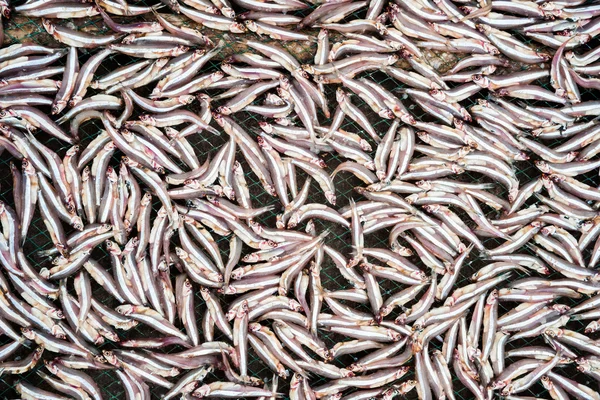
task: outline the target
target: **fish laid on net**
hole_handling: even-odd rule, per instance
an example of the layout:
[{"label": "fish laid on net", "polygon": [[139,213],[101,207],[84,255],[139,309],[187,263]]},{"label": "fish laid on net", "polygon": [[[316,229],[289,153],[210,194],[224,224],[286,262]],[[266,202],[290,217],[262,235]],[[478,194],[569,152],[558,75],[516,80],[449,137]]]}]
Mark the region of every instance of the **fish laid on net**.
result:
[{"label": "fish laid on net", "polygon": [[0,0],[0,183],[0,397],[11,399],[287,398],[292,399],[480,399],[505,398],[600,399],[600,311],[600,157],[600,77],[600,2],[581,0],[370,0],[186,0],[136,1],[116,0]]}]

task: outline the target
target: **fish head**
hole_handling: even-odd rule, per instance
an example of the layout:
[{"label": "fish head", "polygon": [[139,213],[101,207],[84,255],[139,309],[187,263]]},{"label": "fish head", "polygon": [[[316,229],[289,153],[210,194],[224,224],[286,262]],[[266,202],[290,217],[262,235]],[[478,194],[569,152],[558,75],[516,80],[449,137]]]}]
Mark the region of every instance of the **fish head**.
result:
[{"label": "fish head", "polygon": [[385,109],[381,109],[378,113],[379,116],[386,119],[392,119],[394,118],[394,114],[392,110],[388,108],[383,108]]},{"label": "fish head", "polygon": [[576,159],[579,153],[580,152],[574,151],[570,152],[569,152],[566,157],[566,162],[570,162]]},{"label": "fish head", "polygon": [[262,249],[269,249],[274,248],[278,246],[278,244],[272,240],[261,240],[258,245],[259,248]]},{"label": "fish head", "polygon": [[495,46],[486,41],[481,41],[482,48],[488,53],[493,55],[497,55],[501,53],[500,52],[499,49]]},{"label": "fish head", "polygon": [[537,160],[534,162],[537,168],[544,173],[551,173],[549,165],[545,161]]},{"label": "fish head", "polygon": [[82,231],[84,227],[84,225],[81,217],[77,215],[75,215],[71,217],[71,226],[75,229],[79,231]]},{"label": "fish head", "polygon": [[59,373],[59,369],[56,361],[52,360],[44,360],[45,367],[54,375],[60,374]]},{"label": "fish head", "polygon": [[50,35],[54,35],[55,31],[55,25],[48,19],[44,19],[46,18],[42,19],[42,24],[44,28]]},{"label": "fish head", "polygon": [[177,99],[178,102],[183,105],[187,105],[192,103],[196,97],[192,95],[181,95],[183,96],[179,96]]},{"label": "fish head", "polygon": [[184,394],[188,394],[192,392],[198,387],[199,383],[199,381],[192,381],[183,386],[180,390],[181,393]]},{"label": "fish head", "polygon": [[145,115],[141,115],[139,118],[141,122],[147,125],[154,126],[156,125],[156,121],[155,118],[148,114],[143,114]]},{"label": "fish head", "polygon": [[[170,61],[170,57],[165,57],[158,59],[155,63],[155,67],[161,69]],[[177,56],[187,52],[188,48],[184,46],[177,46],[173,51],[174,56]],[[180,51],[185,50],[182,52]]]},{"label": "fish head", "polygon": [[133,313],[134,311],[134,306],[129,304],[125,304],[125,305],[118,306],[115,310],[119,313],[123,315],[129,315]]},{"label": "fish head", "polygon": [[25,328],[21,328],[21,333],[22,331],[23,336],[30,340],[34,340],[36,335],[36,333],[34,329],[27,327],[23,327]]},{"label": "fish head", "polygon": [[47,311],[46,312],[49,317],[53,319],[65,319],[63,311],[55,308],[52,308]]},{"label": "fish head", "polygon": [[437,100],[441,101],[445,101],[446,99],[446,95],[444,92],[444,91],[437,89],[433,89],[429,91],[429,93],[430,95]]},{"label": "fish head", "polygon": [[545,375],[541,378],[541,382],[545,389],[550,391],[551,390],[554,388],[554,385],[550,378],[546,375]]},{"label": "fish head", "polygon": [[252,20],[245,20],[244,23],[245,28],[253,32],[257,32],[259,29],[259,28],[256,22]]},{"label": "fish head", "polygon": [[140,35],[136,34],[132,34],[128,35],[122,39],[122,43],[125,44],[130,44]]},{"label": "fish head", "polygon": [[400,118],[401,121],[409,125],[412,125],[416,124],[416,120],[411,114],[405,113],[401,113]]},{"label": "fish head", "polygon": [[[232,114],[232,112],[230,108],[226,106],[221,106],[217,108],[216,112],[222,115],[228,115]],[[219,123],[219,121],[216,122]]]},{"label": "fish head", "polygon": [[236,22],[234,22],[230,24],[229,28],[231,33],[245,33],[247,29],[245,29],[249,26],[246,24],[246,25]]},{"label": "fish head", "polygon": [[52,105],[51,112],[54,115],[59,114],[67,105],[67,101],[62,100],[58,100]]},{"label": "fish head", "polygon": [[104,350],[102,351],[104,359],[110,364],[115,366],[119,366],[119,361],[115,354],[112,351],[108,350]]},{"label": "fish head", "polygon": [[571,309],[569,306],[561,304],[555,304],[551,306],[552,309],[560,313],[560,314],[564,314],[568,313]]},{"label": "fish head", "polygon": [[230,286],[225,287],[222,289],[222,293],[225,294],[230,295],[235,294],[237,293],[237,289],[233,286],[229,285]]},{"label": "fish head", "polygon": [[[18,117],[18,115],[15,111],[10,108],[5,108],[0,110],[0,118],[5,118]],[[2,131],[9,131],[9,127],[5,125],[2,126]]]},{"label": "fish head", "polygon": [[556,227],[552,225],[550,225],[542,228],[540,232],[545,236],[552,235],[556,233]]},{"label": "fish head", "polygon": [[330,204],[335,205],[336,203],[336,196],[334,192],[330,191],[325,191],[325,193],[324,193],[326,198],[329,202]]},{"label": "fish head", "polygon": [[544,334],[550,337],[562,337],[564,333],[563,330],[555,327],[548,327],[544,332]]},{"label": "fish head", "polygon": [[544,62],[548,61],[553,57],[550,54],[546,53],[538,53],[540,52],[536,53],[541,59],[542,57],[542,62]]},{"label": "fish head", "polygon": [[492,29],[489,25],[481,24],[476,24],[476,29],[483,33],[487,35],[487,34],[491,33]]},{"label": "fish head", "polygon": [[491,84],[490,80],[486,77],[481,74],[476,74],[471,76],[471,78],[474,83],[483,88],[489,88]]},{"label": "fish head", "polygon": [[508,396],[514,392],[515,388],[515,386],[511,383],[507,385],[502,389],[501,394],[504,396]]},{"label": "fish head", "polygon": [[249,323],[248,326],[248,331],[251,332],[256,332],[261,330],[263,326],[258,323]]},{"label": "fish head", "polygon": [[496,289],[494,289],[490,294],[487,299],[486,302],[486,304],[491,305],[495,304],[498,300],[498,290]]}]

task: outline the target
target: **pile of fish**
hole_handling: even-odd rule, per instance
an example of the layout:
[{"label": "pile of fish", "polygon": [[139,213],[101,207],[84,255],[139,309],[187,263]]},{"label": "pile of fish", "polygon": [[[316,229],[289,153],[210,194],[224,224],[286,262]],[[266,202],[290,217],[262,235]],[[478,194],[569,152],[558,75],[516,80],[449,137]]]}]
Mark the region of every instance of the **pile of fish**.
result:
[{"label": "pile of fish", "polygon": [[[407,394],[424,399],[530,399],[533,392],[547,399],[600,399],[600,343],[593,336],[600,328],[600,191],[597,178],[600,165],[600,101],[595,101],[600,84],[600,2],[580,0],[405,0],[397,1],[209,0],[162,0],[151,5],[117,0],[34,0],[8,3],[0,0],[4,23],[15,16],[37,19],[51,37],[49,44],[15,43],[0,48],[0,145],[3,159],[10,160],[13,197],[0,203],[0,380],[25,399],[98,399],[123,392],[127,399],[190,398],[390,399]],[[348,206],[336,205],[342,175],[356,184]],[[270,39],[316,50],[307,62]],[[105,25],[105,33],[77,29],[88,18]],[[90,140],[79,140],[90,119],[101,127]],[[120,384],[101,388],[98,377],[108,371]],[[349,238],[347,249],[334,245],[332,230]],[[198,142],[221,143],[208,153],[195,150]],[[34,229],[49,238],[30,249]],[[228,44],[243,49],[224,59],[221,55]],[[271,205],[257,204],[257,193],[273,198]],[[368,247],[372,237],[387,239],[378,247]],[[533,178],[518,172],[524,167],[538,171]],[[438,66],[439,55],[453,65]],[[130,60],[116,67],[114,57]]]}]

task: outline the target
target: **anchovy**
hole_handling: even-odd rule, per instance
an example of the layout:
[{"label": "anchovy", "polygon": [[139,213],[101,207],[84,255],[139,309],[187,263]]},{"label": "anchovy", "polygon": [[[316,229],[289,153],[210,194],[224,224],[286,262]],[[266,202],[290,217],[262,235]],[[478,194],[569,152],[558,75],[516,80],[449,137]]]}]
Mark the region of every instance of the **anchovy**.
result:
[{"label": "anchovy", "polygon": [[61,42],[74,47],[91,48],[107,45],[117,40],[121,35],[116,34],[110,35],[93,35],[83,32],[78,31],[52,23],[49,19],[43,19],[42,22],[45,30],[57,40]]}]

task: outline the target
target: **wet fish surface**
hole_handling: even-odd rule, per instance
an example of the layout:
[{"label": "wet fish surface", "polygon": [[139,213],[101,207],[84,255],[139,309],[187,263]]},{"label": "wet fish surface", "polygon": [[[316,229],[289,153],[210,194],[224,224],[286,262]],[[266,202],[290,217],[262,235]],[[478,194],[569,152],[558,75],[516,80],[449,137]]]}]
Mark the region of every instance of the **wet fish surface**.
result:
[{"label": "wet fish surface", "polygon": [[[0,53],[0,155],[6,170],[0,204],[0,376],[9,387],[6,398],[41,399],[163,398],[352,399],[494,399],[600,399],[600,349],[596,332],[600,331],[600,91],[600,6],[597,1],[462,0],[354,1],[163,0],[154,2],[33,0],[13,3],[1,0]],[[47,34],[40,44],[13,39],[14,23],[24,18],[35,20]],[[102,30],[83,29],[95,20]]]}]

